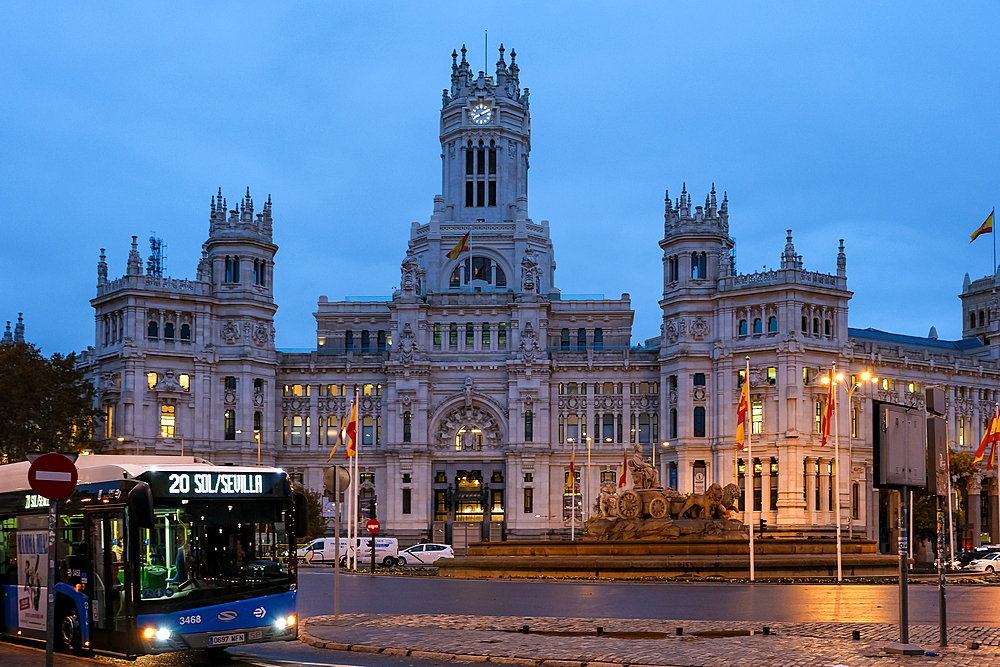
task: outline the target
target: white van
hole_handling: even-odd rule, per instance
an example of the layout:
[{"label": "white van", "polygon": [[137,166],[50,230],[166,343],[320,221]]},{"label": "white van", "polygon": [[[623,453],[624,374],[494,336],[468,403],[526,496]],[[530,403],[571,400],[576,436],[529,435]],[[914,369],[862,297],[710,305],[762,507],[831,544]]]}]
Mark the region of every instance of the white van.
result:
[{"label": "white van", "polygon": [[[387,567],[396,566],[398,555],[398,543],[397,538],[375,537],[375,563]],[[372,558],[372,537],[357,537],[359,567],[370,563]],[[341,565],[345,567],[348,557],[346,553],[341,560]],[[349,555],[354,558],[353,549]]]},{"label": "white van", "polygon": [[[307,545],[302,547],[297,550],[298,557],[311,564],[319,564],[326,563],[333,564],[335,561],[336,547],[335,538],[331,537],[315,539]],[[340,538],[340,553],[343,558],[348,552],[348,538]]]}]

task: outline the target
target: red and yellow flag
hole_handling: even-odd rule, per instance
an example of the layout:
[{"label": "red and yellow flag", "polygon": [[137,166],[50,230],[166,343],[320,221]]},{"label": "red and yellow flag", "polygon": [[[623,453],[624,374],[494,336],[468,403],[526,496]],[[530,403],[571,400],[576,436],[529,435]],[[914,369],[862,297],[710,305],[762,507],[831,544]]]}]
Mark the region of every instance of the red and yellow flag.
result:
[{"label": "red and yellow flag", "polygon": [[833,370],[831,369],[829,376],[829,384],[827,400],[822,420],[821,427],[822,438],[821,439],[821,445],[825,445],[830,436],[832,421],[834,416],[835,406],[835,398],[834,394],[835,388]]},{"label": "red and yellow flag", "polygon": [[736,443],[741,449],[745,449],[745,426],[747,413],[749,409],[749,378],[744,378],[743,384],[739,400],[737,414]]},{"label": "red and yellow flag", "polygon": [[993,232],[993,227],[994,211],[991,212],[984,222],[971,236],[970,243],[982,234],[991,233]]},{"label": "red and yellow flag", "polygon": [[575,492],[575,449],[571,453],[570,467],[569,474],[566,489],[570,492]]},{"label": "red and yellow flag", "polygon": [[357,451],[358,411],[357,399],[352,404],[350,411],[339,432],[337,441],[328,459],[332,458],[341,441],[346,442],[346,454],[345,459],[355,455]]},{"label": "red and yellow flag", "polygon": [[621,473],[618,484],[618,488],[624,488],[626,485],[628,465],[628,454],[626,449],[623,454],[623,465]]},{"label": "red and yellow flag", "polygon": [[977,465],[984,457],[988,446],[990,448],[990,460],[987,462],[988,470],[992,470],[992,465],[996,444],[1000,436],[1000,415],[995,411],[989,423],[980,445],[975,454],[973,466]]},{"label": "red and yellow flag", "polygon": [[458,259],[461,254],[470,250],[469,244],[469,240],[471,232],[467,232],[449,253],[446,254],[447,258],[453,260]]}]

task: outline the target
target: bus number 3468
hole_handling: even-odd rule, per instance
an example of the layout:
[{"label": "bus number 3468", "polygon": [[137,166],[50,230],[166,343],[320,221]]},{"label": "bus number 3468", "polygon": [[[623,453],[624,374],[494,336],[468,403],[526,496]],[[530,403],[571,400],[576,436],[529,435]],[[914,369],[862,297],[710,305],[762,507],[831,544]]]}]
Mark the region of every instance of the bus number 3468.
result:
[{"label": "bus number 3468", "polygon": [[179,618],[179,622],[181,625],[201,623],[202,617],[199,615],[193,615],[189,616],[182,616]]}]

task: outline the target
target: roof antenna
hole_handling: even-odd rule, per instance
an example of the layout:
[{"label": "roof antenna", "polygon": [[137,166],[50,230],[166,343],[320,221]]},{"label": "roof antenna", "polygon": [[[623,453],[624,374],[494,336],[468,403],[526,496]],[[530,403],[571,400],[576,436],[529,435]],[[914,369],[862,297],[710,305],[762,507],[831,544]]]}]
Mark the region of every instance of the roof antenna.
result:
[{"label": "roof antenna", "polygon": [[484,71],[488,71],[489,67],[488,58],[489,58],[488,53],[488,29],[484,30],[484,34],[485,32],[484,41],[484,45],[485,49],[484,54]]}]

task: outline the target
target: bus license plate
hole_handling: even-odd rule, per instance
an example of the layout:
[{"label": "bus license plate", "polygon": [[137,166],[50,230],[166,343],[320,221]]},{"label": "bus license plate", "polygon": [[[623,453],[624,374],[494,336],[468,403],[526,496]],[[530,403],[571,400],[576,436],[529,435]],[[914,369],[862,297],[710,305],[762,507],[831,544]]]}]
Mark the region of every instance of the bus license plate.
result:
[{"label": "bus license plate", "polygon": [[243,643],[245,642],[245,633],[237,633],[239,634],[219,635],[210,637],[209,642],[209,646],[229,645]]}]

